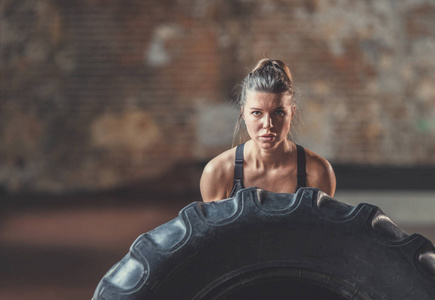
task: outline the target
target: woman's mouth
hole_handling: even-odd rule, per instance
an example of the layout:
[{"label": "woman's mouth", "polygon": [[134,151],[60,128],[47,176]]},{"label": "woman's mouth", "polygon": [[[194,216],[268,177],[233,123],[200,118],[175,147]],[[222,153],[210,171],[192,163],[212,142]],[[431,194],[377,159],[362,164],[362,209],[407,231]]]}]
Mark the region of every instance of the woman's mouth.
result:
[{"label": "woman's mouth", "polygon": [[264,141],[268,142],[266,141],[271,141],[275,139],[275,135],[273,134],[267,134],[260,136],[260,140]]}]

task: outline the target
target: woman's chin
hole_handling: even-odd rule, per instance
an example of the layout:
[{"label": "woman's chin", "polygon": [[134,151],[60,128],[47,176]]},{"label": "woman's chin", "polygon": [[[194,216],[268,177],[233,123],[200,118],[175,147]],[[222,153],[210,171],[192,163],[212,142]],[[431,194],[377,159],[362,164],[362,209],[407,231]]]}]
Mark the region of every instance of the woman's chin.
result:
[{"label": "woman's chin", "polygon": [[275,140],[266,141],[264,140],[259,140],[257,144],[260,148],[265,150],[272,149],[276,148],[279,143]]}]

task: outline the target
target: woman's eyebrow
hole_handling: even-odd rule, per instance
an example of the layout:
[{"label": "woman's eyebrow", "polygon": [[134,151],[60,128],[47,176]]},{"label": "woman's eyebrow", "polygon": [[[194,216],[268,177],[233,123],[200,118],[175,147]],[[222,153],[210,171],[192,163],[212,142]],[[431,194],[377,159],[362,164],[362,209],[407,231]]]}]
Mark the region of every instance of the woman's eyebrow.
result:
[{"label": "woman's eyebrow", "polygon": [[[281,109],[285,109],[285,107],[284,106],[281,106],[273,108],[273,110]],[[264,109],[253,107],[249,108],[252,110],[262,110]]]}]

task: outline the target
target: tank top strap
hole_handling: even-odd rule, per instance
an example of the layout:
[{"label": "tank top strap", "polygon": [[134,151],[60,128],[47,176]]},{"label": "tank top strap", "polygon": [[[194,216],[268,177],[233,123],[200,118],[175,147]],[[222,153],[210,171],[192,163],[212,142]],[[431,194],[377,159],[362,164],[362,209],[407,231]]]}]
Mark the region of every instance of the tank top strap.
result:
[{"label": "tank top strap", "polygon": [[301,146],[296,144],[297,150],[297,190],[302,187],[306,187],[307,186],[306,179],[307,174],[306,173],[306,162],[305,151],[303,147]]},{"label": "tank top strap", "polygon": [[244,188],[243,179],[243,173],[244,153],[244,144],[241,144],[237,146],[236,150],[235,161],[234,176],[233,183],[233,187],[229,197],[234,197],[238,191]]},{"label": "tank top strap", "polygon": [[243,173],[244,153],[244,144],[241,144],[237,146],[236,150],[235,159],[234,178],[234,183],[237,181],[243,181]]}]

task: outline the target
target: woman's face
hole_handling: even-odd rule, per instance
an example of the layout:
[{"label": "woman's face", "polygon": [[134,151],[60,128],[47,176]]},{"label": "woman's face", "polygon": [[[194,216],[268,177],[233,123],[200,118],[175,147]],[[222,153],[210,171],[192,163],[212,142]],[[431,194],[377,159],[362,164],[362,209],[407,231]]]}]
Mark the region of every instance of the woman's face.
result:
[{"label": "woman's face", "polygon": [[291,102],[291,96],[285,93],[280,94],[254,91],[247,93],[246,102],[242,110],[248,133],[252,140],[263,149],[272,149],[277,147],[282,141],[286,139],[291,125],[291,121],[294,115],[295,107]]}]

